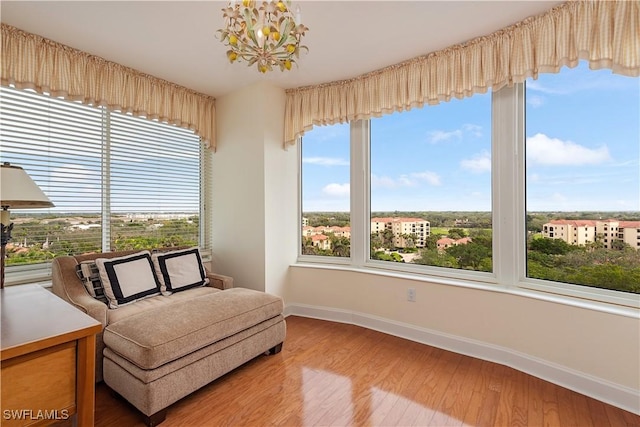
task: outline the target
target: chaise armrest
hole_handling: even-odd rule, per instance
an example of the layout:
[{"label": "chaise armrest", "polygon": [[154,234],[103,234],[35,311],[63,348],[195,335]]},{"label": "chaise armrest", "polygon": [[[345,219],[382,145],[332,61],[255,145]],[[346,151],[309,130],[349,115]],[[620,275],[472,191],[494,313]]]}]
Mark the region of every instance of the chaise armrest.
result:
[{"label": "chaise armrest", "polygon": [[72,256],[56,257],[52,263],[52,281],[54,294],[62,298],[95,319],[101,322],[104,329],[107,325],[107,305],[91,297],[80,280],[75,273],[75,266],[77,262]]},{"label": "chaise armrest", "polygon": [[222,290],[229,289],[233,288],[233,278],[229,276],[222,275],[213,273],[207,271],[207,278],[209,278],[210,282],[209,286],[217,288]]}]

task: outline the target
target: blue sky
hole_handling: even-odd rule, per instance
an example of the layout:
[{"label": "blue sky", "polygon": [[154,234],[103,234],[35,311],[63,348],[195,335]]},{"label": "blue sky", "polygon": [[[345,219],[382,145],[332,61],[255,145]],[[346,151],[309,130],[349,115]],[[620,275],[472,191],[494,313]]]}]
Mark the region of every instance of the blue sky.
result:
[{"label": "blue sky", "polygon": [[[640,211],[640,79],[614,75],[608,70],[592,71],[582,62],[579,67],[556,74],[541,74],[537,80],[527,81],[527,210],[532,211]],[[372,119],[371,130],[372,211],[488,211],[491,207],[491,94],[479,94],[472,97]],[[314,127],[303,138],[303,211],[349,211],[349,125]]]}]

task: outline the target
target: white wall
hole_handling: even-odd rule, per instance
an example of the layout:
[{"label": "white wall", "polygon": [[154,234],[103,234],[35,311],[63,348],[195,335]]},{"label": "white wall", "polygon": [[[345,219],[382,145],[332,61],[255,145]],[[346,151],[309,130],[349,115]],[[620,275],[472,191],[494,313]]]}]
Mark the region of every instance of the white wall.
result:
[{"label": "white wall", "polygon": [[262,81],[216,100],[217,143],[218,147],[213,157],[213,258],[212,263],[214,271],[232,276],[237,286],[266,291],[279,295],[283,294],[289,265],[295,261],[297,243],[286,246],[282,242],[297,240],[297,152],[295,147],[285,151],[282,146],[285,96],[284,90]]},{"label": "white wall", "polygon": [[297,243],[298,235],[301,225],[301,219],[298,215],[298,156],[297,147],[293,146],[283,149],[284,131],[284,116],[285,92],[273,86],[264,86],[266,119],[264,131],[265,135],[264,153],[265,161],[265,177],[264,181],[265,201],[265,216],[264,220],[265,236],[265,262],[266,268],[265,281],[265,291],[279,295],[284,295],[290,265],[297,260]]},{"label": "white wall", "polygon": [[264,178],[265,174],[264,155],[264,121],[262,93],[259,89],[249,87],[216,100],[217,149],[213,157],[212,213],[213,221],[212,233],[213,247],[212,267],[215,272],[232,276],[238,286],[264,291],[265,257],[265,238],[264,229],[265,207]]}]

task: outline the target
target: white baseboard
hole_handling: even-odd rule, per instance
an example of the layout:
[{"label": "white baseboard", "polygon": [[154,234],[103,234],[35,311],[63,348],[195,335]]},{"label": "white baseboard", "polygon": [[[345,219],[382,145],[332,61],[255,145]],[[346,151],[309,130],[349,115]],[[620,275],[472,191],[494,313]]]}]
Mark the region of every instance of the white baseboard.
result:
[{"label": "white baseboard", "polygon": [[293,315],[356,325],[424,344],[507,366],[628,411],[640,415],[640,390],[636,390],[541,359],[507,348],[440,332],[367,314],[326,307],[313,306],[302,304],[288,304],[284,311],[285,316]]}]

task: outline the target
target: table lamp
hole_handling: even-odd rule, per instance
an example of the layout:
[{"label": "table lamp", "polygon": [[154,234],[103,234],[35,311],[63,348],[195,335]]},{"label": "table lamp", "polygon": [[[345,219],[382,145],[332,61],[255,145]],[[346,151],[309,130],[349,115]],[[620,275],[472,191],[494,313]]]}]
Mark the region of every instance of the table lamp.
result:
[{"label": "table lamp", "polygon": [[30,177],[21,167],[6,162],[1,165],[0,182],[0,205],[2,209],[0,218],[1,232],[1,258],[0,263],[1,271],[0,273],[1,277],[0,288],[4,288],[5,270],[6,245],[11,239],[11,233],[13,225],[10,221],[10,216],[9,209],[21,209],[53,207],[54,205]]}]

